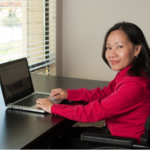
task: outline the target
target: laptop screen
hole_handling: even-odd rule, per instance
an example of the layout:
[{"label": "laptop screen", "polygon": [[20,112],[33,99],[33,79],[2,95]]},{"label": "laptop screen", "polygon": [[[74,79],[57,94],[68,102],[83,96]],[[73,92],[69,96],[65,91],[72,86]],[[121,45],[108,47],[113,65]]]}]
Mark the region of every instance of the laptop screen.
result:
[{"label": "laptop screen", "polygon": [[19,99],[23,98],[25,96],[30,94],[34,91],[32,83],[28,66],[26,58],[23,58],[21,59],[9,62],[2,64],[0,64],[0,81],[2,89],[4,100],[5,98],[5,102],[6,106],[8,103],[14,102]]}]

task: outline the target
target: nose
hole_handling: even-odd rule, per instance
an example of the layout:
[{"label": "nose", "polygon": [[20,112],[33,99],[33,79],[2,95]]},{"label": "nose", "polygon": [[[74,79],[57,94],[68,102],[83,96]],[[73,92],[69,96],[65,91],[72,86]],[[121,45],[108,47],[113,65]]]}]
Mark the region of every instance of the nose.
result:
[{"label": "nose", "polygon": [[115,49],[112,49],[109,54],[109,57],[113,57],[112,58],[117,56]]}]

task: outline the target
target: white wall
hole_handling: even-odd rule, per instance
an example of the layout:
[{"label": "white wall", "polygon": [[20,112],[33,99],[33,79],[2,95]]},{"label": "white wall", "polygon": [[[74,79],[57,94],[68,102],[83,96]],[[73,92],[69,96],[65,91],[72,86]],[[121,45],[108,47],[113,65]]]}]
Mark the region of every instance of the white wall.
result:
[{"label": "white wall", "polygon": [[103,61],[101,56],[103,40],[106,32],[111,27],[116,23],[122,21],[126,21],[134,23],[138,25],[143,31],[149,44],[150,42],[150,18],[149,20],[150,12],[150,0],[62,0],[62,76],[88,79],[108,81],[112,80],[116,74],[116,72],[113,72]]}]

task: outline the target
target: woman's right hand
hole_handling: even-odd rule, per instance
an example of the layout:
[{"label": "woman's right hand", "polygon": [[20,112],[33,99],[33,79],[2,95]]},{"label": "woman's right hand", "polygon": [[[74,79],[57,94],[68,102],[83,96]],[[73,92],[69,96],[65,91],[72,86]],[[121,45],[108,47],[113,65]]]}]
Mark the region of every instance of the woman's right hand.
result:
[{"label": "woman's right hand", "polygon": [[49,98],[55,97],[54,98],[54,99],[59,100],[67,99],[68,95],[67,91],[63,89],[59,88],[57,89],[53,89],[51,90],[51,94]]}]

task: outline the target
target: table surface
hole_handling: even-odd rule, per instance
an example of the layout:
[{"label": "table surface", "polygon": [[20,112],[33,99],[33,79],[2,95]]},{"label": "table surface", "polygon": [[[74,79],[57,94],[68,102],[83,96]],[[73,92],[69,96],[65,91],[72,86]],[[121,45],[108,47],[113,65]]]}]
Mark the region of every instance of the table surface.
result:
[{"label": "table surface", "polygon": [[[0,107],[0,149],[15,149],[28,148],[32,148],[43,139],[44,141],[48,137],[54,138],[54,135],[58,135],[61,130],[65,129],[65,127],[73,125],[75,122],[65,118],[46,113],[47,114],[42,114],[38,113],[30,112],[19,110],[15,110],[6,108],[3,99],[1,95],[0,100],[1,104]],[[45,92],[49,92],[50,94],[51,89],[57,88],[70,89],[75,89],[82,88],[84,87],[88,89],[92,89],[97,87],[101,87],[102,89],[106,84],[107,86],[108,82],[102,81],[89,80],[81,79],[69,78],[65,77],[49,76],[33,74],[32,79],[35,91]]]}]

